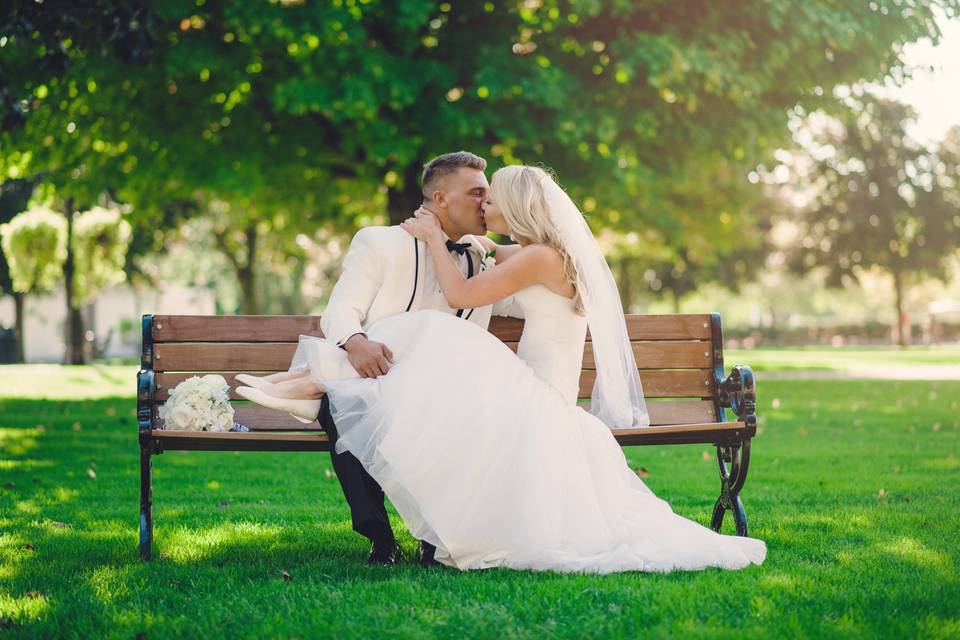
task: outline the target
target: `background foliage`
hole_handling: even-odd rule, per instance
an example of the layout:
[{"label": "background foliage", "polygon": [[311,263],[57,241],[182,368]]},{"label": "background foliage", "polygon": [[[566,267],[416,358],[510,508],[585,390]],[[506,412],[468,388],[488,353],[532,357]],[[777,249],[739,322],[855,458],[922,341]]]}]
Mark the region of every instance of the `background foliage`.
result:
[{"label": "background foliage", "polygon": [[522,0],[505,2],[366,1],[231,3],[192,0],[103,2],[94,0],[51,8],[25,0],[15,0],[0,20],[0,95],[4,109],[0,137],[0,176],[37,179],[57,211],[70,199],[80,211],[104,196],[131,206],[132,237],[125,267],[133,282],[149,282],[153,256],[172,245],[187,218],[210,218],[213,244],[236,281],[236,311],[251,313],[312,307],[281,266],[304,256],[303,245],[328,232],[345,239],[355,227],[403,218],[419,201],[417,179],[422,163],[440,152],[466,147],[488,158],[492,168],[517,162],[549,164],[597,228],[617,234],[612,255],[630,288],[679,299],[713,281],[734,289],[752,277],[767,254],[771,214],[784,205],[749,174],[792,143],[791,114],[820,112],[844,118],[859,107],[837,98],[836,88],[903,75],[902,46],[938,34],[936,15],[956,15],[957,0],[837,2],[827,0],[737,3]]}]

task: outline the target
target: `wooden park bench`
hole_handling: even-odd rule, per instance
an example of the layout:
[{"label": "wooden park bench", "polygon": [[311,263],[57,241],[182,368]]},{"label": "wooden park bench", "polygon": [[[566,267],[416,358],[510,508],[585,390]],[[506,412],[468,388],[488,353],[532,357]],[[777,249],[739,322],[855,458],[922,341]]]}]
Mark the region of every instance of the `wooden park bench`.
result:
[{"label": "wooden park bench", "polygon": [[[141,459],[140,555],[149,561],[152,551],[152,511],[151,478],[152,456],[168,450],[240,451],[329,451],[329,441],[317,422],[305,426],[288,415],[242,401],[233,394],[235,372],[273,372],[287,370],[300,334],[321,336],[319,316],[146,316],[142,323],[142,360],[138,380],[138,416]],[[746,516],[739,495],[748,471],[751,438],[756,434],[754,375],[748,366],[736,366],[726,376],[723,362],[721,320],[718,313],[695,315],[627,315],[627,324],[651,417],[652,427],[613,429],[620,445],[706,444],[716,446],[721,489],[712,514],[711,527],[719,532],[726,510],[732,512],[737,534],[747,536]],[[156,409],[167,399],[169,390],[187,377],[207,373],[219,373],[230,383],[236,421],[250,428],[247,432],[195,432],[163,430]],[[495,316],[489,330],[515,351],[524,321]],[[595,380],[594,359],[588,335],[581,374],[581,396],[589,398]]]}]

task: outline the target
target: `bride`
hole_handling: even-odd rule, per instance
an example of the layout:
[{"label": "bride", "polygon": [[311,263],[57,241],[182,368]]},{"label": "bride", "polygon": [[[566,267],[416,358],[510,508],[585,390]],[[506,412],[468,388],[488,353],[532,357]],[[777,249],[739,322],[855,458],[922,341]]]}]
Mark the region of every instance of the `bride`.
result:
[{"label": "bride", "polygon": [[[485,215],[488,229],[513,235],[518,244],[504,247],[481,239],[497,255],[498,266],[465,280],[445,246],[446,239],[434,215],[422,208],[401,227],[427,243],[444,297],[454,308],[480,307],[513,295],[526,320],[516,354],[488,331],[443,312],[427,310],[390,316],[370,327],[369,338],[389,345],[394,363],[385,375],[363,379],[349,364],[345,352],[322,338],[302,337],[289,372],[261,378],[242,374],[239,394],[262,404],[287,410],[306,422],[316,417],[320,397],[326,392],[339,434],[335,450],[352,452],[388,495],[413,536],[436,546],[435,560],[462,569],[501,567],[568,572],[673,571],[717,567],[735,569],[764,562],[766,543],[756,539],[722,535],[676,514],[632,472],[610,428],[650,425],[616,287],[599,247],[577,207],[546,171],[531,166],[508,166],[494,173]],[[590,327],[598,374],[589,412],[577,404],[585,334]]]}]

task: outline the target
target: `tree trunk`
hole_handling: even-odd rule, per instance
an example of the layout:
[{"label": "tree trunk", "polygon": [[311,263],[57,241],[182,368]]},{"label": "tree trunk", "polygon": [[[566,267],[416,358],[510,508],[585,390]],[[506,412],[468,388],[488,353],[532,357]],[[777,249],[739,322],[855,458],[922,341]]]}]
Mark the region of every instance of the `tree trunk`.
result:
[{"label": "tree trunk", "polygon": [[73,198],[68,198],[64,207],[64,213],[67,223],[67,256],[64,265],[64,273],[66,296],[67,320],[65,364],[85,364],[84,349],[84,332],[82,315],[76,305],[74,287],[75,289],[75,258],[73,250]]},{"label": "tree trunk", "polygon": [[421,175],[421,167],[416,163],[412,163],[403,170],[402,182],[399,188],[395,186],[388,189],[388,200],[387,207],[390,223],[394,225],[398,224],[414,214],[412,213],[423,203],[423,196],[419,182]]},{"label": "tree trunk", "polygon": [[216,245],[232,266],[240,291],[240,313],[244,315],[258,315],[260,311],[260,302],[256,284],[256,265],[258,236],[256,220],[249,220],[244,231],[245,241],[245,259],[241,260],[238,254],[237,247],[232,246],[226,230],[214,231],[213,238]]},{"label": "tree trunk", "polygon": [[245,231],[246,243],[246,262],[242,265],[237,265],[237,276],[241,291],[241,312],[245,315],[258,315],[260,311],[260,304],[255,279],[255,262],[258,236],[255,221],[251,221]]},{"label": "tree trunk", "polygon": [[898,346],[902,348],[907,346],[907,339],[905,326],[905,314],[903,306],[903,274],[897,269],[893,274],[895,294],[897,340]]},{"label": "tree trunk", "polygon": [[25,362],[25,334],[24,311],[25,303],[24,294],[17,292],[13,292],[14,303],[15,307],[15,345],[14,362]]},{"label": "tree trunk", "polygon": [[680,296],[675,290],[671,290],[671,295],[673,306],[673,310],[674,314],[680,314],[681,312]]}]

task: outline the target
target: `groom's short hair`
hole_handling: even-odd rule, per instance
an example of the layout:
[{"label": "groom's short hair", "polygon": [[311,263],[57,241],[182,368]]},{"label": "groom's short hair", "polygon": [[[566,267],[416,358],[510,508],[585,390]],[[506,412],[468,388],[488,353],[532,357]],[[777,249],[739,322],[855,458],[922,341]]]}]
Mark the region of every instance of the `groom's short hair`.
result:
[{"label": "groom's short hair", "polygon": [[423,195],[427,199],[431,199],[438,181],[461,168],[469,168],[482,171],[486,169],[487,163],[485,159],[467,151],[458,151],[437,156],[424,165],[421,183]]}]

